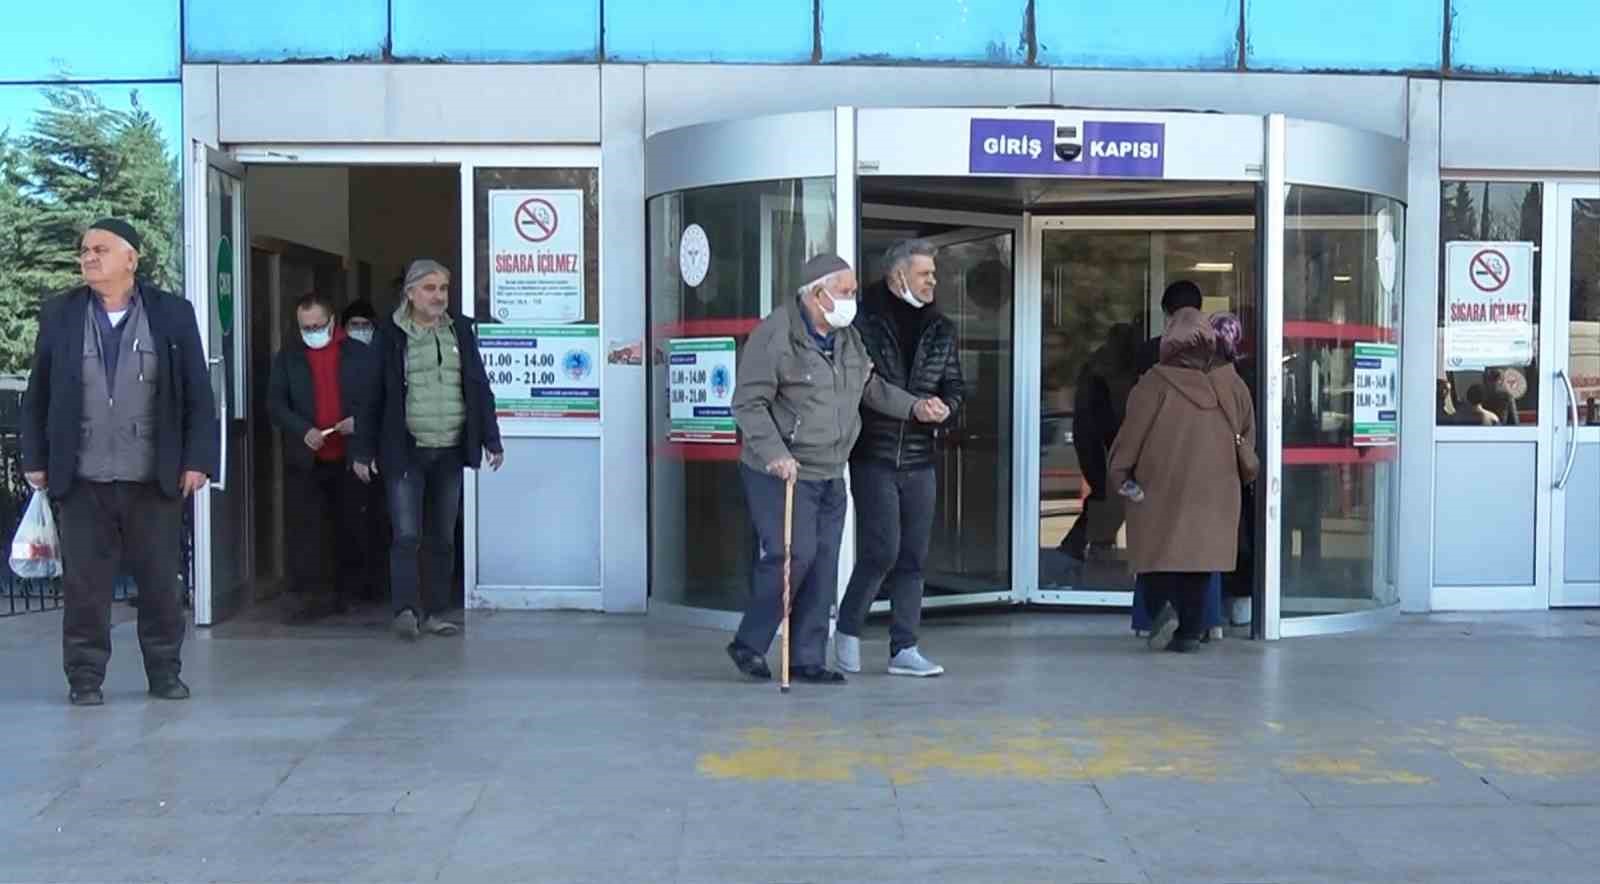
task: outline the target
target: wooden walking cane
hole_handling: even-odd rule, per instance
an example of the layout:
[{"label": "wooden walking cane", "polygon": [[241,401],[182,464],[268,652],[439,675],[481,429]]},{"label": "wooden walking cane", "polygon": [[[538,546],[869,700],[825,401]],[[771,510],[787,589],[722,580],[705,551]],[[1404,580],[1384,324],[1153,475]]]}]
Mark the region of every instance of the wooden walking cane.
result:
[{"label": "wooden walking cane", "polygon": [[790,639],[792,596],[791,578],[793,513],[795,478],[788,478],[785,485],[783,585],[783,595],[780,693],[788,693],[790,689]]}]

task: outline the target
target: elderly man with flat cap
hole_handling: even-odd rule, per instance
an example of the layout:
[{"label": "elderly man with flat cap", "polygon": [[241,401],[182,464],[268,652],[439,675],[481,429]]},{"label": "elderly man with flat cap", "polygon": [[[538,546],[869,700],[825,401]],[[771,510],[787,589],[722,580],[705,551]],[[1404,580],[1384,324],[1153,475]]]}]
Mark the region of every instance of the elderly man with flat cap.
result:
[{"label": "elderly man with flat cap", "polygon": [[29,484],[46,490],[59,507],[63,573],[63,658],[73,706],[101,706],[102,686],[111,652],[110,613],[114,582],[120,572],[132,576],[139,588],[137,631],[151,696],[184,701],[191,693],[179,676],[186,623],[181,584],[183,506],[217,472],[220,450],[212,394],[195,313],[190,303],[137,277],[141,239],[131,225],[115,218],[96,221],[82,237],[78,256],[84,285],[46,301],[39,310],[39,326],[22,415],[22,465]]},{"label": "elderly man with flat cap", "polygon": [[806,261],[800,276],[807,282],[760,323],[744,344],[732,406],[742,437],[740,472],[759,545],[750,598],[737,635],[726,651],[743,674],[763,681],[772,677],[764,656],[775,636],[783,615],[784,507],[786,482],[795,481],[791,562],[793,679],[812,684],[843,684],[844,676],[825,667],[829,609],[837,594],[838,558],[847,503],[843,473],[861,428],[860,405],[899,420],[936,412],[933,406],[878,378],[859,334],[850,326],[856,314],[857,278],[847,261],[826,253]]}]

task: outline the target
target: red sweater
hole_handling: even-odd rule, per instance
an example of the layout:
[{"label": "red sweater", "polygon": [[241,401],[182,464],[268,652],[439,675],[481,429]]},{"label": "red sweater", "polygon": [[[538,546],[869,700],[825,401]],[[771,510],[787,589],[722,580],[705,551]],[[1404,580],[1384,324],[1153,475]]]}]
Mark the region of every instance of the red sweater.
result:
[{"label": "red sweater", "polygon": [[[316,428],[326,430],[344,419],[340,383],[341,344],[345,337],[344,330],[336,325],[329,345],[319,350],[305,348],[312,378]],[[346,437],[339,433],[333,433],[326,436],[324,444],[315,454],[317,460],[325,462],[342,462],[346,453]]]}]

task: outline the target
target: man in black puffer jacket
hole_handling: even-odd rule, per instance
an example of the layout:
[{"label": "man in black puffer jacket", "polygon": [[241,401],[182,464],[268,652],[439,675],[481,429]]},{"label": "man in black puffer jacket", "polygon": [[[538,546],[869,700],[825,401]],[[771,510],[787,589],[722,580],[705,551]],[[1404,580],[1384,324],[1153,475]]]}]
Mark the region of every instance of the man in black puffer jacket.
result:
[{"label": "man in black puffer jacket", "polygon": [[941,675],[944,670],[921,655],[917,639],[924,585],[923,572],[936,511],[936,436],[952,425],[964,393],[955,324],[932,306],[935,289],[935,248],[923,240],[907,240],[892,247],[885,257],[885,279],[866,290],[856,326],[881,378],[920,400],[909,421],[862,410],[863,428],[851,456],[851,483],[859,527],[857,561],[840,609],[835,651],[841,669],[860,672],[860,636],[864,620],[884,581],[888,581],[892,612],[888,671],[892,674],[922,677]]}]

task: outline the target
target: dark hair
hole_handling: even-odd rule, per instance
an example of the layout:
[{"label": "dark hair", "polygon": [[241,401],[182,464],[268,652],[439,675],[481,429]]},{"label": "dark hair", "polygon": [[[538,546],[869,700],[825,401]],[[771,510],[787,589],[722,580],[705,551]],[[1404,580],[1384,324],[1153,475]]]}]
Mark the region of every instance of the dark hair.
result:
[{"label": "dark hair", "polygon": [[295,306],[296,312],[307,310],[317,306],[321,308],[331,317],[335,316],[336,311],[330,299],[318,291],[313,290],[307,292],[298,299]]},{"label": "dark hair", "polygon": [[376,314],[371,302],[364,298],[352,302],[346,307],[341,316],[340,325],[347,325],[352,319],[361,318],[375,322]]},{"label": "dark hair", "polygon": [[1160,301],[1163,312],[1169,316],[1185,308],[1201,309],[1203,302],[1203,296],[1201,290],[1197,284],[1189,280],[1179,280],[1167,286]]},{"label": "dark hair", "polygon": [[1466,400],[1469,405],[1476,406],[1484,404],[1485,400],[1485,393],[1482,384],[1473,384],[1468,389],[1466,395]]}]

